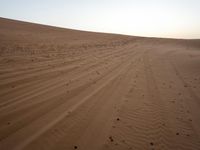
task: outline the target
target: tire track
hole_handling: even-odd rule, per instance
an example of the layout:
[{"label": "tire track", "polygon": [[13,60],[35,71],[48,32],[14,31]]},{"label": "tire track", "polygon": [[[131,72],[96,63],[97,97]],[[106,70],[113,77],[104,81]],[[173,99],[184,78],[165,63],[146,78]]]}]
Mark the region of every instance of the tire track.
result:
[{"label": "tire track", "polygon": [[[72,112],[73,111],[81,105],[95,93],[96,93],[101,89],[108,84],[111,79],[107,79],[107,82],[104,83],[103,82],[101,86],[95,89],[92,93],[88,95],[83,99],[73,106],[72,107],[70,110],[69,109],[60,115],[55,118],[58,118],[53,121],[51,120],[49,124],[48,122],[48,126],[38,131],[37,134],[33,134],[29,140],[25,140],[26,142],[17,148],[15,149],[20,149],[27,145],[29,143],[42,134],[61,120],[67,116],[69,111]],[[52,111],[51,114],[53,115],[58,114],[54,112],[62,110],[64,109],[62,108],[66,105],[63,105],[58,108]],[[112,72],[111,76],[109,73],[109,78],[114,78],[118,76],[117,75],[119,75],[119,71],[116,72],[118,72],[116,75],[114,72],[114,77]],[[20,133],[20,131],[16,133],[15,136],[14,135],[12,136],[7,138],[4,142],[11,138],[12,141],[12,138],[11,137],[18,137],[18,133],[20,136]],[[36,123],[33,123],[28,127],[26,128],[28,132],[28,129],[30,129],[31,131],[32,127],[29,127],[31,126],[35,126],[33,125],[38,126],[34,124]],[[8,146],[7,144],[3,144],[2,148],[4,148]],[[44,122],[42,121],[44,120],[40,118],[40,119],[43,123],[42,124],[46,123],[46,121]],[[25,130],[23,129],[21,132],[22,132]],[[49,116],[49,115],[50,114],[46,115]],[[46,118],[47,120],[49,119],[47,118]],[[23,135],[25,134],[21,134],[22,135]],[[121,70],[120,71],[121,73]]]}]

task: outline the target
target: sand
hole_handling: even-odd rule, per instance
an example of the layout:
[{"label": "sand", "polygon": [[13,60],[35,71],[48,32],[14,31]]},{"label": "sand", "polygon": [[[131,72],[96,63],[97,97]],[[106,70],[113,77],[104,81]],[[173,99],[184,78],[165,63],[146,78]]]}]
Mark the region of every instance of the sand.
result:
[{"label": "sand", "polygon": [[148,38],[111,34],[88,32],[53,27],[23,22],[0,18],[0,150],[71,150],[75,149],[86,150],[126,150],[130,149],[137,150],[200,150],[200,40],[163,39],[155,38]]}]

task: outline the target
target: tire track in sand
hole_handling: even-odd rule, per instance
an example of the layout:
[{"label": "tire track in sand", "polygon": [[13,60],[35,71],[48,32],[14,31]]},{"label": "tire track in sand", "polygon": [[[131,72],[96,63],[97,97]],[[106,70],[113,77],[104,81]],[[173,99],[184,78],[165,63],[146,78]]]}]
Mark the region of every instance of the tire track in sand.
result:
[{"label": "tire track in sand", "polygon": [[[123,65],[120,70],[115,70],[113,73],[106,76],[104,80],[95,90],[80,101],[74,105],[70,108],[66,110],[65,105],[63,105],[58,108],[54,110],[49,114],[32,123],[30,126],[24,128],[16,133],[10,137],[9,137],[3,141],[2,141],[1,145],[2,149],[6,149],[6,147],[10,147],[10,149],[22,149],[28,145],[30,143],[36,139],[42,134],[48,130],[53,126],[63,119],[67,116],[69,115],[69,111],[71,112],[78,108],[80,106],[87,101],[90,97],[96,93],[104,87],[111,81],[109,80],[116,78],[124,69]],[[26,141],[24,141],[21,139],[19,139],[20,135],[23,135],[23,138],[27,134],[26,132],[34,130],[32,129],[36,129],[35,127],[39,128],[39,130],[33,134],[28,138],[24,139]],[[18,143],[17,146],[17,147],[13,145],[9,145],[9,141],[13,141],[14,140]],[[45,125],[44,128],[38,127],[37,123],[39,121],[41,126],[43,124],[47,124],[49,125]],[[54,118],[56,118],[53,120],[51,119]],[[52,118],[50,116],[52,115]],[[60,112],[63,111],[62,113]],[[64,108],[64,112],[63,110]],[[22,139],[22,136],[21,137]]]}]

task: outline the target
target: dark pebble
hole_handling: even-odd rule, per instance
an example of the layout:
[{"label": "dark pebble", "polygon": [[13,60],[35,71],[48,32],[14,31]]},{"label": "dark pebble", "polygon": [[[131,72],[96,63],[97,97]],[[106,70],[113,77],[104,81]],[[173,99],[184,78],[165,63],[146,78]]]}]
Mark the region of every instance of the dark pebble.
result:
[{"label": "dark pebble", "polygon": [[111,135],[109,138],[112,143],[114,141]]}]

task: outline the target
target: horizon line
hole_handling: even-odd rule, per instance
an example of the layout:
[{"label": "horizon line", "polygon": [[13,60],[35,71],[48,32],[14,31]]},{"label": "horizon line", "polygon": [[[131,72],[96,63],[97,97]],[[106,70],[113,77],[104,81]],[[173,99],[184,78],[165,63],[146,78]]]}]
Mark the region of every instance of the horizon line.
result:
[{"label": "horizon line", "polygon": [[112,34],[116,35],[129,36],[133,37],[146,38],[151,38],[164,39],[179,40],[200,40],[200,38],[177,38],[173,37],[153,36],[147,36],[133,35],[124,33],[108,32],[99,31],[89,30],[80,29],[67,27],[63,26],[48,24],[35,21],[30,21],[22,19],[21,21],[21,19],[9,18],[0,16],[0,18],[9,20],[22,22],[27,23],[38,25],[40,25],[50,27],[56,28],[65,29],[83,32],[89,32],[93,33],[106,34]]}]

